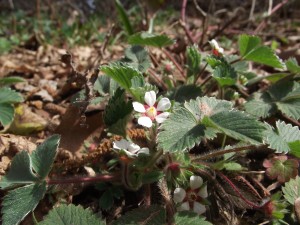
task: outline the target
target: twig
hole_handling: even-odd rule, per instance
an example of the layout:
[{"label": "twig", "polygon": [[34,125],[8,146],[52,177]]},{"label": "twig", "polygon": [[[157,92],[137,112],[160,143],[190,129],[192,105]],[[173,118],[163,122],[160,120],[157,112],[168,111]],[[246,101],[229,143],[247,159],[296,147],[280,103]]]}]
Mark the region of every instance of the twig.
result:
[{"label": "twig", "polygon": [[185,75],[183,70],[182,68],[173,57],[167,50],[163,49],[162,50],[167,57],[168,57],[170,61],[172,61],[175,66],[178,70],[183,78],[185,79]]},{"label": "twig", "polygon": [[194,82],[196,84],[198,79],[199,79],[204,72],[206,68],[208,65],[208,63],[205,64],[205,65],[199,73],[196,78]]},{"label": "twig", "polygon": [[252,0],[251,8],[248,20],[253,20],[254,10],[255,10],[256,0]]},{"label": "twig", "polygon": [[152,78],[159,84],[161,84],[162,88],[165,90],[167,90],[168,89],[166,85],[155,73],[155,71],[150,68],[149,69],[148,71]]},{"label": "twig", "polygon": [[200,85],[200,87],[204,86],[208,81],[212,79],[212,76],[210,75],[206,77]]},{"label": "twig", "polygon": [[291,123],[300,127],[300,122],[283,114],[282,112],[281,115],[284,119],[285,119],[289,121]]},{"label": "twig", "polygon": [[193,44],[195,43],[195,41],[191,34],[186,25],[186,10],[187,0],[183,0],[181,10],[181,20],[179,22],[180,24],[184,30],[190,42]]},{"label": "twig", "polygon": [[206,11],[205,13],[204,11],[199,5],[197,2],[197,0],[193,0],[195,6],[198,12],[200,12],[203,17],[206,17],[207,15]]}]

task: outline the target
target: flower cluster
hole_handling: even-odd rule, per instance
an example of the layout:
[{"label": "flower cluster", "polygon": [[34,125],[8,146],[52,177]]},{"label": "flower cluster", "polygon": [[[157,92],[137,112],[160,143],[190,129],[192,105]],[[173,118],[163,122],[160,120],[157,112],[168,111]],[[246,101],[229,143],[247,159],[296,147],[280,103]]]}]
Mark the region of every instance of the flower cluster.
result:
[{"label": "flower cluster", "polygon": [[207,190],[207,186],[203,184],[203,179],[199,176],[191,176],[190,179],[190,187],[186,190],[182,188],[176,188],[174,191],[174,195],[173,199],[176,204],[178,204],[177,211],[182,211],[191,210],[198,214],[203,214],[206,210],[206,208],[204,204],[203,205],[204,200],[208,195]]},{"label": "flower cluster", "polygon": [[157,104],[156,101],[156,94],[154,91],[150,91],[145,93],[144,100],[146,104],[142,104],[138,102],[133,102],[133,107],[135,111],[139,112],[142,116],[138,118],[138,124],[149,128],[152,127],[154,119],[157,123],[161,123],[165,121],[169,115],[169,112],[163,112],[165,111],[169,109],[170,109],[171,105],[170,100],[167,98],[161,98],[161,99]]},{"label": "flower cluster", "polygon": [[220,47],[215,39],[211,39],[213,40],[209,41],[210,44],[213,50],[213,52],[212,50],[213,55],[218,56],[218,57],[223,55],[224,51],[224,49]]}]

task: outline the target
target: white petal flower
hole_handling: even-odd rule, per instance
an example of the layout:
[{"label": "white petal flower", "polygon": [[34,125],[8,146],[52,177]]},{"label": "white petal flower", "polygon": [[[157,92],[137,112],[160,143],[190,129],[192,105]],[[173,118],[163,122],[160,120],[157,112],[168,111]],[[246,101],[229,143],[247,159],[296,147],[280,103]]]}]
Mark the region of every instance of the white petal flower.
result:
[{"label": "white petal flower", "polygon": [[146,92],[145,95],[144,99],[148,106],[151,107],[155,104],[156,100],[156,93],[153,91],[149,91],[151,92]]},{"label": "white petal flower", "polygon": [[113,144],[113,148],[121,150],[122,149],[127,150],[129,146],[130,143],[124,139],[119,140],[121,141],[115,141]]},{"label": "white petal flower", "polygon": [[158,103],[157,107],[157,111],[164,111],[170,109],[171,105],[170,100],[167,98],[162,98]]},{"label": "white petal flower", "polygon": [[162,123],[168,118],[169,114],[168,112],[164,112],[155,117],[155,119],[157,123]]},{"label": "white petal flower", "polygon": [[134,102],[132,103],[133,105],[134,110],[141,113],[145,113],[146,111],[146,110],[143,104],[142,104],[138,102]]},{"label": "white petal flower", "polygon": [[208,185],[203,185],[205,186],[202,186],[198,193],[199,196],[203,198],[207,198],[208,197],[207,186]]},{"label": "white petal flower", "polygon": [[152,127],[152,121],[149,117],[145,116],[143,116],[138,119],[138,124],[139,124],[141,125],[149,128]]},{"label": "white petal flower", "polygon": [[190,210],[190,207],[188,202],[185,202],[183,203],[179,206],[177,208],[178,211],[186,211]]},{"label": "white petal flower", "polygon": [[193,205],[193,211],[198,214],[202,214],[206,211],[206,207],[202,204],[199,203],[195,201]]},{"label": "white petal flower", "polygon": [[219,54],[223,54],[224,53],[224,49],[220,47],[216,40],[215,39],[211,39],[213,40],[209,41],[210,44],[213,49],[216,50]]},{"label": "white petal flower", "polygon": [[180,188],[176,188],[174,191],[174,195],[173,199],[175,203],[179,203],[182,202],[186,195],[186,191],[184,189]]},{"label": "white petal flower", "polygon": [[198,188],[200,188],[203,183],[203,179],[199,176],[191,176],[190,179],[190,186],[192,190],[194,190]]},{"label": "white petal flower", "polygon": [[121,141],[115,141],[113,144],[113,148],[117,150],[121,150],[126,153],[129,157],[134,157],[140,154],[149,154],[149,149],[147,148],[142,148],[141,150],[140,146],[139,146],[124,139],[119,140]]}]

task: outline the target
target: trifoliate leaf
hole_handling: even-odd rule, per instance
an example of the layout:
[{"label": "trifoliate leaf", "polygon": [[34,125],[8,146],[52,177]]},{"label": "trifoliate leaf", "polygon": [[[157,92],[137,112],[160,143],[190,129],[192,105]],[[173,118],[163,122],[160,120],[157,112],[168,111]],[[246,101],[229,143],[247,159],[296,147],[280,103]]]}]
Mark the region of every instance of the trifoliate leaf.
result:
[{"label": "trifoliate leaf", "polygon": [[26,80],[20,77],[16,76],[13,76],[9,77],[4,77],[0,78],[0,86],[11,85],[16,83],[25,82]]},{"label": "trifoliate leaf", "polygon": [[264,132],[265,142],[270,145],[268,146],[271,148],[277,151],[275,152],[278,153],[289,153],[291,150],[289,146],[289,142],[290,143],[300,140],[300,131],[298,127],[294,127],[290,124],[286,124],[285,122],[281,121],[276,121],[276,130],[272,129],[272,127],[268,125],[267,128],[268,129]]},{"label": "trifoliate leaf", "polygon": [[126,103],[125,96],[125,91],[120,89],[117,89],[114,95],[114,96],[111,97],[105,110],[103,118],[105,123],[108,127],[109,132],[119,135],[126,136],[126,127],[128,120],[129,116],[133,109],[131,101],[127,102]]},{"label": "trifoliate leaf", "polygon": [[131,79],[136,76],[142,76],[142,74],[136,69],[132,67],[125,64],[119,63],[112,63],[110,64],[105,66],[101,66],[101,71],[102,71],[107,75],[113,79],[122,87],[128,91],[130,91],[129,90],[131,86]]},{"label": "trifoliate leaf", "polygon": [[106,223],[102,220],[93,214],[89,209],[85,209],[81,206],[77,206],[70,204],[72,205],[62,205],[57,208],[52,209],[42,222],[38,223],[38,225],[90,225],[105,225]]},{"label": "trifoliate leaf", "polygon": [[[162,131],[158,135],[158,142],[160,147],[166,151],[170,151],[172,152],[179,151],[191,148],[200,143],[202,137],[204,137],[206,133],[213,132],[210,130],[206,130],[204,125],[199,124],[199,122],[191,112],[184,108],[180,108],[173,113],[172,113],[168,119],[163,123],[161,127]],[[212,137],[215,135],[210,133]]]},{"label": "trifoliate leaf", "polygon": [[148,46],[159,47],[159,48],[171,45],[175,42],[167,36],[165,35],[159,35],[151,33],[144,32],[140,32],[133,35],[128,38],[128,43],[132,45],[137,45]]},{"label": "trifoliate leaf", "polygon": [[149,55],[147,51],[144,47],[137,45],[135,45],[130,47],[125,50],[125,56],[122,60],[122,62],[124,62],[137,69],[138,70],[143,73],[147,71],[147,70],[151,65],[151,61]]},{"label": "trifoliate leaf", "polygon": [[58,147],[60,139],[60,135],[53,135],[47,139],[41,144],[37,147],[37,148],[31,155],[32,162],[32,166],[35,172],[38,174],[41,179],[44,179],[48,174],[54,161]]},{"label": "trifoliate leaf", "polygon": [[19,184],[29,184],[38,181],[38,178],[33,174],[32,169],[32,164],[31,159],[27,151],[22,151],[19,153],[13,158],[10,169],[0,182],[0,186],[1,188],[5,188],[13,186]]},{"label": "trifoliate leaf", "polygon": [[29,212],[33,211],[39,202],[44,196],[46,192],[46,182],[38,184],[33,184],[15,189],[8,192],[3,199],[1,213],[3,214],[2,221],[2,225],[12,225],[19,224],[25,217]]},{"label": "trifoliate leaf", "polygon": [[118,14],[122,24],[123,24],[124,28],[128,35],[132,35],[134,32],[128,16],[126,12],[126,11],[123,6],[120,2],[119,0],[115,0],[115,2]]},{"label": "trifoliate leaf", "polygon": [[250,100],[244,105],[246,112],[252,115],[263,118],[269,117],[272,114],[276,112],[276,106],[273,102],[270,96],[267,92],[261,93],[256,92]]},{"label": "trifoliate leaf", "polygon": [[123,216],[113,222],[112,225],[119,225],[123,224],[130,225],[135,225],[139,224],[148,225],[161,225],[166,223],[166,214],[165,209],[161,206],[156,205],[152,205],[149,207],[140,207],[133,210],[127,213]]},{"label": "trifoliate leaf", "polygon": [[194,46],[188,46],[187,50],[187,76],[188,78],[191,77],[198,75],[198,74],[200,71],[201,55],[199,51],[199,49],[197,45],[192,45]]},{"label": "trifoliate leaf", "polygon": [[282,189],[284,196],[285,199],[292,205],[294,205],[296,199],[300,197],[300,178],[298,175],[295,179],[291,179],[289,182],[285,183],[285,185]]},{"label": "trifoliate leaf", "polygon": [[290,58],[286,61],[285,62],[287,69],[292,73],[300,73],[300,66],[298,64],[297,60],[294,58],[292,57]]},{"label": "trifoliate leaf", "polygon": [[7,103],[0,103],[0,124],[5,127],[6,126],[10,124],[13,120],[14,116],[14,108],[11,104]]},{"label": "trifoliate leaf", "polygon": [[17,92],[6,87],[2,87],[4,88],[0,88],[0,103],[13,103],[22,102],[23,100],[22,94],[21,96],[18,92]]},{"label": "trifoliate leaf", "polygon": [[241,56],[245,56],[246,55],[254,49],[260,45],[261,45],[261,40],[260,38],[256,36],[252,36],[244,34],[242,35],[240,35],[239,38],[238,43]]},{"label": "trifoliate leaf", "polygon": [[168,97],[170,100],[174,100],[177,102],[183,103],[192,99],[195,99],[200,96],[202,92],[201,87],[198,87],[200,86],[189,84],[191,85],[182,85],[172,90],[168,93]]},{"label": "trifoliate leaf", "polygon": [[261,46],[261,42],[260,38],[253,36],[245,35],[241,35],[239,38],[239,44],[240,52],[243,57],[243,59],[267,65],[272,67],[279,68],[283,68],[284,66],[283,62],[281,61],[272,49],[266,46]]},{"label": "trifoliate leaf", "polygon": [[252,117],[240,111],[233,110],[231,111],[224,111],[214,114],[210,116],[204,116],[203,122],[206,126],[210,126],[218,130],[231,137],[245,142],[249,142],[255,144],[261,143],[262,139],[262,135],[265,128],[264,128],[263,124]]},{"label": "trifoliate leaf", "polygon": [[212,225],[212,223],[205,221],[205,217],[200,216],[196,213],[189,211],[183,211],[175,214],[175,225]]}]

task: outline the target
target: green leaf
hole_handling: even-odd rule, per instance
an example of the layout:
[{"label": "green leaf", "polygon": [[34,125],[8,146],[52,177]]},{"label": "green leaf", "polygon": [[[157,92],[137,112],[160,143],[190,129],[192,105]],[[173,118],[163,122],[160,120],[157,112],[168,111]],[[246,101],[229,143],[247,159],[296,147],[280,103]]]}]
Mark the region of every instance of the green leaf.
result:
[{"label": "green leaf", "polygon": [[276,121],[276,130],[273,130],[271,126],[267,125],[267,129],[264,133],[266,143],[270,145],[268,146],[276,151],[276,153],[289,153],[291,150],[289,146],[289,142],[290,143],[300,140],[300,131],[298,127],[294,127],[290,124],[286,124],[285,122],[281,121]]},{"label": "green leaf", "polygon": [[2,179],[0,183],[0,188],[5,188],[13,186],[19,184],[27,184],[36,182],[39,179],[33,174],[32,169],[32,164],[31,159],[27,151],[22,151],[19,153],[13,158],[10,169],[7,173]]},{"label": "green leaf", "polygon": [[21,102],[23,101],[23,97],[17,92],[6,87],[2,87],[4,88],[0,88],[0,103],[14,103]]},{"label": "green leaf", "polygon": [[261,45],[261,40],[260,38],[256,36],[252,36],[244,34],[239,36],[238,44],[239,46],[240,54],[243,56],[247,55],[248,53],[252,51],[257,47]]},{"label": "green leaf", "polygon": [[127,14],[123,6],[120,2],[119,0],[115,0],[115,2],[118,14],[121,21],[124,27],[124,28],[128,35],[132,35],[134,32],[131,24]]},{"label": "green leaf", "polygon": [[132,78],[136,76],[139,77],[139,76],[142,77],[142,75],[138,70],[134,68],[129,66],[122,63],[112,63],[110,64],[105,66],[101,66],[100,70],[113,79],[122,87],[128,91],[130,90],[132,84],[131,83]]},{"label": "green leaf", "polygon": [[201,59],[202,58],[197,45],[192,45],[194,46],[188,46],[187,49],[187,75],[188,79],[190,77],[197,76],[200,71],[200,67]]},{"label": "green leaf", "polygon": [[112,225],[135,225],[139,224],[148,225],[161,225],[166,223],[166,214],[165,209],[161,206],[156,205],[152,205],[149,207],[140,207],[128,212],[123,216],[113,222]]},{"label": "green leaf", "polygon": [[228,171],[240,171],[244,168],[238,163],[234,162],[228,162],[224,163],[223,167]]},{"label": "green leaf", "polygon": [[16,76],[9,76],[11,77],[6,77],[0,78],[0,86],[11,85],[16,83],[25,82],[26,80],[20,77]]},{"label": "green leaf", "polygon": [[298,141],[290,142],[289,141],[288,145],[290,149],[290,152],[289,153],[299,158],[300,158],[300,140],[296,140]]},{"label": "green leaf", "polygon": [[300,66],[298,64],[297,60],[293,57],[292,57],[288,59],[285,63],[288,70],[292,73],[300,73]]},{"label": "green leaf", "polygon": [[2,225],[10,225],[19,224],[25,217],[29,212],[33,211],[39,202],[44,196],[46,192],[46,182],[39,184],[34,184],[22,187],[9,191],[7,195],[3,199],[1,213],[3,214],[2,221]]},{"label": "green leaf", "polygon": [[298,175],[295,179],[291,179],[289,182],[285,183],[285,186],[281,188],[284,194],[284,198],[292,205],[294,205],[296,199],[300,197],[300,178]]},{"label": "green leaf", "polygon": [[109,94],[110,92],[110,81],[111,81],[110,77],[106,76],[107,75],[100,75],[97,79],[94,84],[94,90],[98,92],[101,96],[105,96]]},{"label": "green leaf", "polygon": [[54,161],[58,147],[60,139],[60,135],[53,135],[47,139],[41,144],[37,147],[37,148],[31,155],[32,162],[32,166],[34,170],[39,176],[43,180],[48,174]]},{"label": "green leaf", "polygon": [[239,38],[239,46],[240,52],[243,57],[243,59],[267,65],[272,67],[279,68],[284,68],[284,64],[283,63],[278,57],[272,49],[266,46],[261,46],[261,41],[259,37],[246,35],[241,35]]},{"label": "green leaf", "polygon": [[132,94],[136,101],[140,102],[144,102],[144,97],[146,92],[153,91],[156,93],[158,92],[158,90],[157,86],[148,84],[149,83],[143,84],[145,85],[138,86],[135,84],[134,83],[135,81],[133,80],[134,78],[132,80],[133,85],[130,89]]},{"label": "green leaf", "polygon": [[38,225],[90,225],[103,225],[107,224],[95,215],[89,209],[85,209],[81,206],[76,206],[71,204],[69,205],[62,205],[57,208],[52,209],[42,222],[38,223]]},{"label": "green leaf", "polygon": [[175,214],[175,225],[212,225],[212,223],[204,220],[207,218],[198,215],[197,213],[189,211],[183,211]]},{"label": "green leaf", "polygon": [[236,84],[237,74],[233,67],[227,63],[222,63],[222,64],[217,66],[214,68],[212,76],[216,79],[220,86],[230,86]]},{"label": "green leaf", "polygon": [[263,124],[258,121],[252,117],[240,111],[233,110],[231,111],[224,111],[214,114],[210,116],[204,116],[203,122],[206,126],[210,126],[221,131],[222,132],[227,135],[238,140],[241,140],[245,142],[249,142],[253,144],[257,144],[261,143],[262,135],[265,128],[264,128]]},{"label": "green leaf", "polygon": [[124,62],[143,73],[147,71],[147,70],[151,65],[151,61],[149,55],[147,51],[144,47],[137,45],[135,45],[130,47],[125,50],[125,58],[121,60]]},{"label": "green leaf", "polygon": [[192,99],[195,99],[200,96],[202,92],[201,87],[191,84],[189,85],[181,85],[176,88],[172,90],[168,93],[168,96],[170,100],[174,100],[177,102],[183,103]]},{"label": "green leaf", "polygon": [[191,148],[200,143],[201,139],[205,136],[205,126],[198,124],[197,120],[191,112],[184,108],[180,108],[173,113],[172,113],[168,119],[163,123],[161,127],[162,131],[158,135],[158,140],[159,146],[166,151],[170,151],[172,152],[179,151]]},{"label": "green leaf", "polygon": [[0,103],[0,122],[4,127],[8,125],[13,121],[14,115],[14,108],[11,104],[7,103]]},{"label": "green leaf", "polygon": [[114,95],[109,101],[107,106],[104,112],[103,118],[105,123],[108,127],[109,132],[119,135],[126,136],[126,127],[129,116],[133,109],[131,101],[127,102],[125,100],[125,91],[120,89],[117,89]]},{"label": "green leaf", "polygon": [[111,208],[113,204],[114,200],[113,195],[110,189],[109,189],[105,191],[100,198],[99,202],[99,206],[104,210],[107,210]]},{"label": "green leaf", "polygon": [[132,45],[136,45],[149,46],[158,47],[160,48],[168,46],[173,44],[174,42],[174,40],[170,39],[168,36],[164,35],[159,35],[145,32],[141,32],[133,35],[128,38],[128,43]]},{"label": "green leaf", "polygon": [[249,101],[245,103],[244,107],[246,112],[257,117],[265,118],[271,116],[271,114],[275,113],[276,111],[276,106],[273,102],[271,97],[270,96],[267,92],[261,93],[256,92],[253,96]]}]

